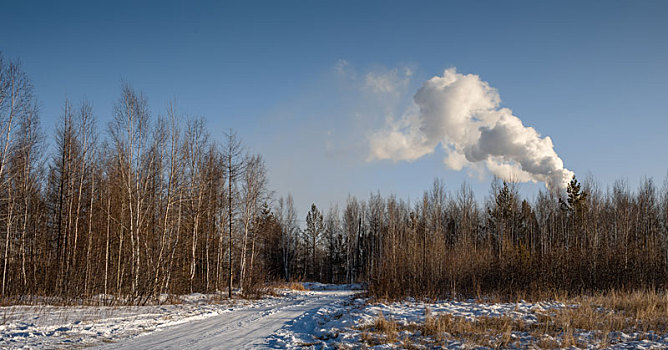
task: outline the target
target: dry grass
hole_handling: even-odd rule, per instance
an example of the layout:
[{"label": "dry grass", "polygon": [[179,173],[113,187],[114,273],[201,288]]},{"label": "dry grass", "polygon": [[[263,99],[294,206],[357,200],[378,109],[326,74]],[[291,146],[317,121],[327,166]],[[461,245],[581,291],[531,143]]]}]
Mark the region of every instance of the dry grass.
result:
[{"label": "dry grass", "polygon": [[298,343],[297,346],[302,347],[313,347],[321,343],[317,342],[301,342],[303,343]]},{"label": "dry grass", "polygon": [[387,342],[393,343],[396,342],[397,331],[398,327],[397,323],[395,321],[386,319],[382,313],[383,312],[379,312],[378,316],[375,321],[373,326],[375,332],[383,334],[386,336]]},{"label": "dry grass", "polygon": [[370,346],[373,346],[390,343],[396,343],[398,340],[398,331],[400,327],[394,320],[385,318],[382,312],[380,312],[372,325],[366,326],[361,328],[362,332],[361,337],[362,342]]},{"label": "dry grass", "polygon": [[548,335],[542,335],[542,336],[535,341],[534,341],[533,345],[538,348],[543,349],[555,349],[560,347],[561,345],[559,341],[553,337],[552,337]]},{"label": "dry grass", "polygon": [[608,293],[596,295],[588,298],[584,298],[583,303],[589,303],[596,306],[615,311],[627,317],[627,326],[632,326],[634,330],[645,332],[651,330],[658,332],[663,332],[668,331],[668,295],[664,292],[659,293],[655,290],[647,290],[643,291],[625,292],[613,291]]},{"label": "dry grass", "polygon": [[[414,336],[419,335],[421,342],[429,347],[450,339],[463,340],[474,344],[499,348],[506,347],[512,343],[511,331],[528,328],[523,322],[515,320],[509,317],[480,317],[475,320],[445,314],[433,317],[428,309],[425,309],[425,322],[421,324],[400,324],[393,320],[387,318],[380,312],[372,325],[361,327],[362,332],[360,336],[362,342],[368,346],[373,346],[390,343],[399,343],[403,349],[417,348]],[[402,334],[401,340],[397,337]]]},{"label": "dry grass", "polygon": [[659,333],[664,333],[668,331],[668,295],[651,290],[627,292],[613,291],[587,296],[563,299],[564,304],[577,306],[556,310],[548,314],[539,314],[538,316],[542,331],[546,334],[552,334],[559,332],[567,334],[575,330],[598,331],[601,336],[601,341],[607,342],[610,332],[643,332],[653,331]]},{"label": "dry grass", "polygon": [[538,314],[538,322],[539,328],[543,333],[552,335],[560,333],[568,334],[576,330],[599,331],[606,334],[615,331],[623,331],[628,332],[634,330],[635,324],[632,319],[622,314],[613,311],[595,307],[587,303],[582,303],[578,307],[561,309],[548,314]]},{"label": "dry grass", "polygon": [[287,289],[299,291],[304,291],[306,290],[303,284],[299,282],[293,282],[295,281],[287,283],[285,282],[280,282],[276,283],[271,287],[278,289]]},{"label": "dry grass", "polygon": [[[617,332],[636,333],[637,339],[643,339],[645,332],[652,331],[660,334],[668,332],[668,295],[654,290],[626,292],[615,291],[593,295],[570,297],[564,294],[552,293],[548,300],[557,300],[563,302],[568,307],[535,312],[536,322],[527,321],[509,316],[465,318],[446,313],[434,315],[429,308],[425,308],[424,323],[412,323],[398,322],[379,313],[372,324],[359,328],[362,346],[373,346],[391,343],[407,349],[418,346],[428,348],[444,346],[446,342],[457,341],[474,347],[507,348],[511,347],[548,349],[592,346],[600,348],[607,348],[622,340]],[[486,303],[490,303],[490,298],[485,298]],[[583,331],[588,333],[586,337],[582,336]]]},{"label": "dry grass", "polygon": [[298,282],[290,282],[288,285],[288,289],[299,291],[304,291],[306,290],[303,284]]},{"label": "dry grass", "polygon": [[426,337],[431,343],[449,340],[463,341],[467,343],[495,348],[503,348],[511,346],[528,346],[517,342],[520,336],[530,339],[532,348],[561,348],[586,346],[582,339],[577,338],[579,332],[590,332],[591,339],[599,348],[606,348],[620,339],[612,337],[613,332],[640,333],[651,331],[658,333],[668,332],[668,296],[664,293],[649,291],[623,292],[616,291],[589,296],[561,299],[565,304],[572,306],[543,313],[536,313],[537,322],[527,322],[507,316],[467,318],[446,314],[432,315],[430,308],[425,309],[425,323],[398,327],[397,322],[387,321],[380,313],[373,327],[379,331],[393,333],[406,331]]},{"label": "dry grass", "polygon": [[479,317],[475,319],[469,319],[462,317],[457,317],[450,314],[444,314],[433,318],[427,310],[424,324],[420,328],[422,334],[429,336],[440,342],[450,338],[461,340],[480,345],[498,348],[506,347],[513,341],[512,332],[520,331],[524,332],[531,328],[521,320],[517,320],[507,316],[497,317]]},{"label": "dry grass", "polygon": [[183,303],[183,301],[178,295],[172,294],[168,294],[166,300],[165,298],[164,304],[174,305]]},{"label": "dry grass", "polygon": [[379,341],[377,336],[376,336],[372,333],[368,331],[363,331],[360,336],[360,339],[363,344],[366,344],[370,346],[374,346],[382,344]]}]

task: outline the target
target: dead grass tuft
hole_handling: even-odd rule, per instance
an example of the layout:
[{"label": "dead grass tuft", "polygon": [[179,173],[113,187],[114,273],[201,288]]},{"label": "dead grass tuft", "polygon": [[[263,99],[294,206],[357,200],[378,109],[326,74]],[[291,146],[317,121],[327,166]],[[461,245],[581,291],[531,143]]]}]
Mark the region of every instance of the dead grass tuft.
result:
[{"label": "dead grass tuft", "polygon": [[431,315],[431,311],[427,308],[425,311],[425,321],[420,330],[423,335],[429,336],[440,342],[452,337],[457,339],[484,346],[488,346],[496,348],[508,347],[513,340],[512,333],[518,331],[527,331],[531,328],[521,320],[516,320],[508,316],[496,317],[479,317],[476,319],[468,319],[464,317],[459,317],[448,314],[439,315],[435,317]]},{"label": "dead grass tuft", "polygon": [[566,331],[570,329],[591,330],[599,331],[604,334],[605,341],[609,332],[644,332],[653,331],[662,333],[668,331],[668,296],[664,293],[658,293],[654,290],[628,292],[613,291],[587,296],[582,296],[561,300],[568,305],[578,305],[576,306],[557,310],[547,315],[539,315],[539,322],[543,324],[548,331],[553,331],[557,330]]},{"label": "dead grass tuft", "polygon": [[363,342],[370,346],[397,342],[398,330],[401,327],[393,320],[385,318],[382,312],[379,312],[377,317],[372,325],[362,327],[361,339]]},{"label": "dead grass tuft", "polygon": [[397,334],[397,327],[398,329],[397,323],[392,320],[389,320],[385,318],[382,312],[379,312],[378,316],[374,323],[374,330],[379,333],[386,335],[388,342],[395,342]]},{"label": "dead grass tuft", "polygon": [[597,307],[612,310],[627,317],[627,327],[631,327],[633,330],[645,332],[651,330],[659,332],[664,332],[668,330],[668,295],[664,292],[659,293],[654,289],[650,290],[627,292],[612,291],[604,294],[603,293],[590,297],[584,298],[583,303],[588,303]]},{"label": "dead grass tuft", "polygon": [[[567,307],[534,313],[537,321],[533,322],[509,316],[468,318],[446,314],[434,315],[429,308],[425,308],[423,323],[400,324],[379,313],[373,324],[362,328],[361,340],[369,346],[398,342],[402,347],[407,348],[407,344],[416,344],[416,337],[428,348],[450,340],[456,340],[470,345],[494,348],[523,347],[528,346],[532,348],[563,348],[595,346],[601,348],[606,348],[618,342],[617,332],[632,333],[638,332],[641,339],[646,332],[664,333],[668,331],[668,295],[654,291],[646,291],[625,293],[616,291],[589,296],[582,296],[560,299]],[[588,332],[586,339],[578,335],[583,332]],[[520,343],[521,339],[529,340],[530,344]]]},{"label": "dead grass tuft", "polygon": [[312,347],[316,346],[320,344],[319,342],[301,342],[303,343],[298,343],[297,346],[302,347]]},{"label": "dead grass tuft", "polygon": [[560,339],[560,347],[581,346],[577,341],[576,333],[580,331],[593,331],[598,341],[598,346],[604,348],[609,346],[611,341],[610,336],[612,332],[623,332],[627,333],[638,332],[643,333],[651,331],[662,333],[668,332],[668,295],[651,290],[629,292],[613,291],[587,296],[561,299],[568,305],[577,305],[572,307],[556,310],[548,314],[538,314],[538,322],[533,328],[532,336],[538,340],[537,347],[552,347],[541,343],[545,342],[552,343],[555,338]]},{"label": "dead grass tuft", "polygon": [[298,282],[293,281],[288,283],[284,282],[279,282],[274,284],[273,287],[277,289],[287,289],[299,291],[304,291],[306,290],[303,284],[299,282]]},{"label": "dead grass tuft", "polygon": [[303,284],[298,282],[290,282],[287,287],[289,289],[299,291],[306,291],[306,290]]}]

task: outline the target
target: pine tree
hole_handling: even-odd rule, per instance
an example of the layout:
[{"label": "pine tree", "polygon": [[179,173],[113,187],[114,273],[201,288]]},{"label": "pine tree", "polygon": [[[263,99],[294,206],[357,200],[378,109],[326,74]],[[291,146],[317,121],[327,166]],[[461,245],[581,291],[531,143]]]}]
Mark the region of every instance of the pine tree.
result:
[{"label": "pine tree", "polygon": [[516,192],[506,181],[503,181],[501,189],[495,190],[493,201],[488,209],[488,224],[495,242],[497,253],[502,253],[504,245],[516,242],[517,226],[520,221],[521,214],[518,207],[519,205]]},{"label": "pine tree", "polygon": [[567,199],[568,205],[570,209],[577,212],[581,212],[585,207],[588,194],[587,192],[581,190],[581,184],[577,180],[574,175],[567,187],[567,193],[568,197]]}]

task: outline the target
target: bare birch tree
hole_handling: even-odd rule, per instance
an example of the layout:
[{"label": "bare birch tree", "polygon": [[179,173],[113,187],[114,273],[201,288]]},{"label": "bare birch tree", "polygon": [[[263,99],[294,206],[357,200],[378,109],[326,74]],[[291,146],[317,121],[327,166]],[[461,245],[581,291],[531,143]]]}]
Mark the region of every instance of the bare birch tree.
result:
[{"label": "bare birch tree", "polygon": [[225,165],[225,172],[227,176],[227,190],[228,248],[229,267],[228,270],[228,297],[232,298],[233,268],[233,258],[232,254],[233,242],[233,223],[235,219],[236,211],[235,209],[236,203],[233,203],[237,180],[243,171],[242,147],[241,142],[235,132],[231,130],[225,134],[226,140],[223,153],[223,161]]}]

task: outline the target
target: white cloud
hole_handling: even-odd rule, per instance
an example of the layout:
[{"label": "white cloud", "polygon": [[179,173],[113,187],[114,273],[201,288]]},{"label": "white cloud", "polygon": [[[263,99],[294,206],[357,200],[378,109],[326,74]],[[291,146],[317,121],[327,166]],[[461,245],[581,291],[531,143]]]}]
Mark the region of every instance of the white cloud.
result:
[{"label": "white cloud", "polygon": [[373,71],[366,74],[364,84],[364,88],[369,91],[376,94],[383,94],[396,95],[402,92],[402,90],[406,88],[412,75],[412,70],[406,67],[401,70],[401,72],[397,69],[381,72],[377,71]]},{"label": "white cloud", "polygon": [[[573,173],[563,167],[563,162],[556,153],[550,137],[542,137],[533,127],[526,127],[508,108],[499,108],[500,98],[497,90],[474,74],[463,75],[453,68],[445,70],[443,76],[436,76],[426,81],[414,96],[414,105],[398,120],[388,120],[384,128],[371,134],[369,139],[370,159],[384,159],[412,161],[432,152],[440,143],[448,154],[444,160],[445,165],[455,170],[461,170],[465,167],[478,167],[473,164],[483,164],[494,174],[504,179],[522,182],[544,182],[548,188],[555,190],[565,188]],[[391,81],[387,76],[383,79],[367,75],[367,83],[382,91],[390,91]]]},{"label": "white cloud", "polygon": [[363,90],[382,96],[388,96],[394,98],[398,98],[400,94],[405,93],[413,75],[413,70],[409,67],[403,67],[387,70],[376,70],[368,72],[364,77]]},{"label": "white cloud", "polygon": [[346,74],[347,71],[349,66],[350,65],[348,61],[344,59],[339,59],[334,66],[335,73],[336,72],[340,74]]}]

